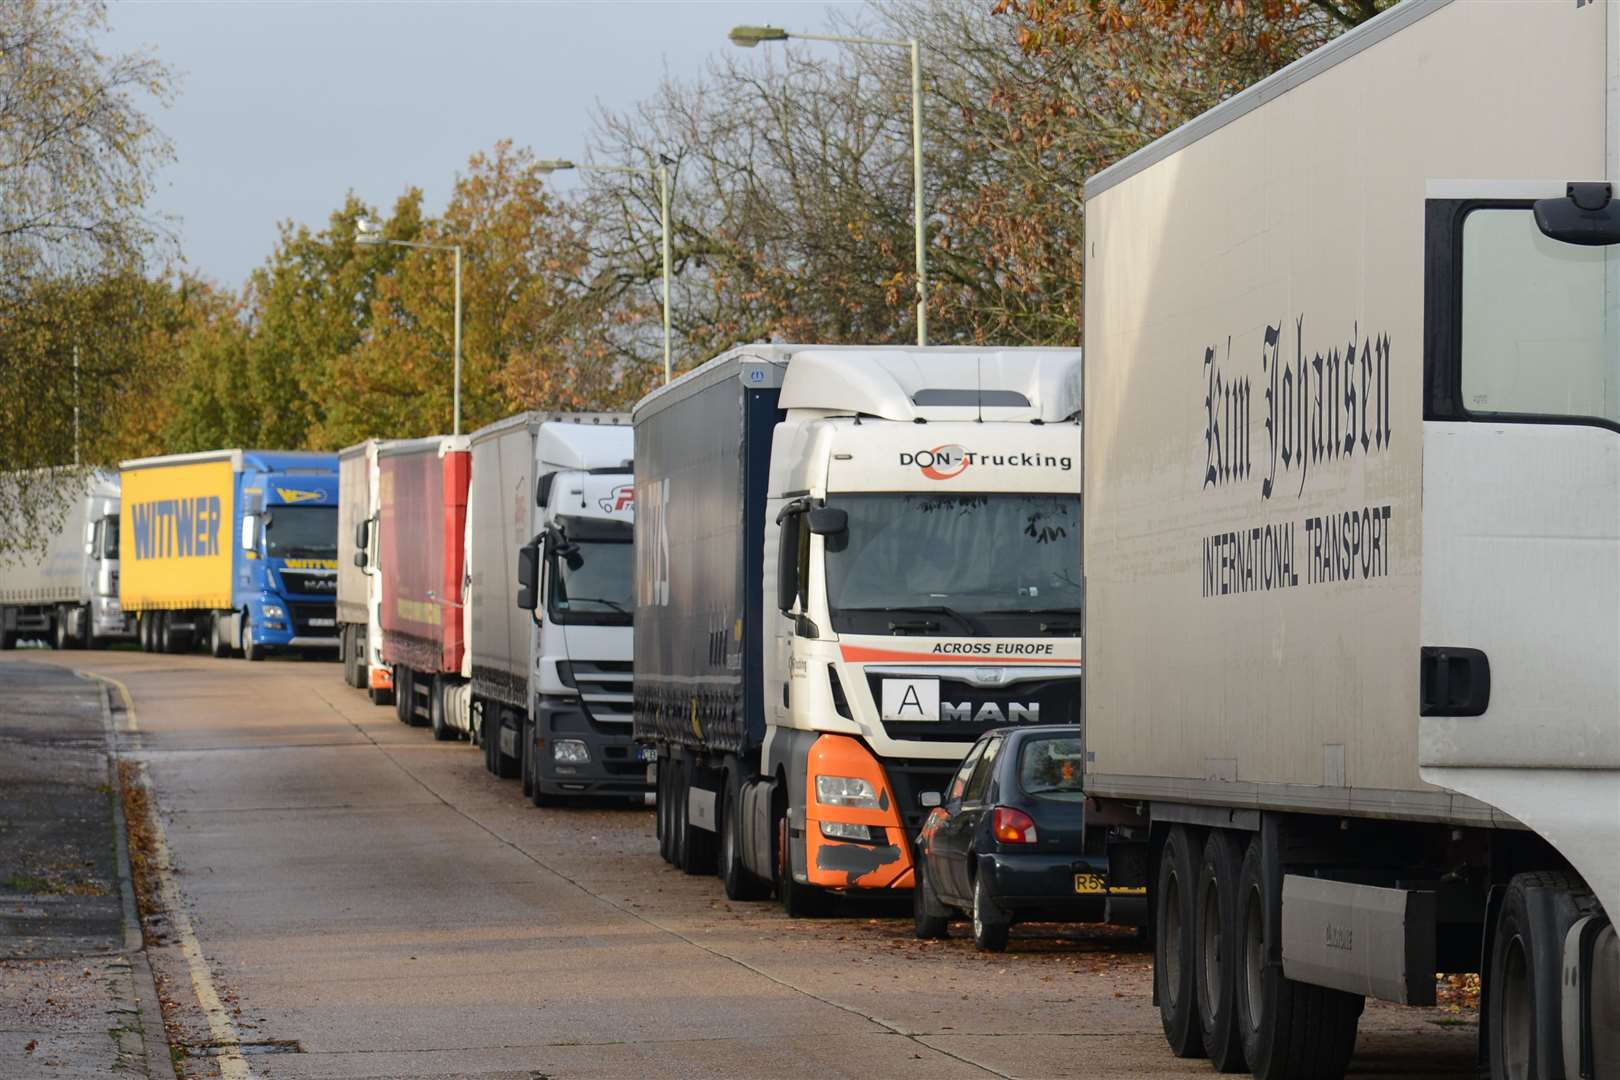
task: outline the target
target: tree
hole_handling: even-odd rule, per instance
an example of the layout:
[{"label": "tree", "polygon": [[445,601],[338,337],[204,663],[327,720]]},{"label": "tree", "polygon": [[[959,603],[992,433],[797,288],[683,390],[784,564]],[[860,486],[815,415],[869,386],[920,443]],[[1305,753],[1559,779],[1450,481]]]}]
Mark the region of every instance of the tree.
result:
[{"label": "tree", "polygon": [[0,518],[31,521],[32,530],[10,529],[0,540],[0,555],[41,538],[59,521],[68,487],[28,479],[53,475],[39,470],[72,463],[72,413],[98,417],[113,398],[126,353],[108,318],[120,318],[142,290],[135,284],[142,256],[160,232],[142,210],[156,168],[170,156],[169,145],[135,104],[135,94],[166,98],[172,80],[166,67],[145,55],[104,56],[92,40],[106,28],[104,8],[93,0],[10,0],[0,23],[0,385],[6,438],[0,441],[0,471],[20,474],[0,498]]}]

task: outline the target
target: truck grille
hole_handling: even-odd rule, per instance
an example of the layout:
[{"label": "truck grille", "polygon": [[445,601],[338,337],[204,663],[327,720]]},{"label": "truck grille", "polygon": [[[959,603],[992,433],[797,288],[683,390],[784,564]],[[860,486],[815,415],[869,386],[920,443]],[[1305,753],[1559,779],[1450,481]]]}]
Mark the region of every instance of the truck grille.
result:
[{"label": "truck grille", "polygon": [[[335,608],[331,603],[293,603],[288,606],[294,632],[297,636],[320,637],[336,637]],[[316,625],[317,620],[321,621],[325,625]]]},{"label": "truck grille", "polygon": [[316,572],[281,570],[280,575],[283,586],[288,593],[303,595],[335,595],[337,582],[335,571]]},{"label": "truck grille", "polygon": [[592,720],[600,723],[630,726],[633,721],[632,705],[633,665],[632,661],[590,661],[574,660],[570,665],[573,681],[579,692],[582,707]]},{"label": "truck grille", "polygon": [[[890,739],[925,742],[954,742],[971,743],[986,731],[1016,723],[1075,724],[1080,722],[1080,680],[1073,677],[1015,682],[999,687],[976,686],[967,681],[942,675],[938,682],[942,717],[937,721],[882,721],[885,732]],[[875,704],[882,705],[882,681],[888,676],[868,671],[867,680]],[[953,708],[953,715],[946,716],[947,705]],[[966,705],[965,718],[959,711]]]}]

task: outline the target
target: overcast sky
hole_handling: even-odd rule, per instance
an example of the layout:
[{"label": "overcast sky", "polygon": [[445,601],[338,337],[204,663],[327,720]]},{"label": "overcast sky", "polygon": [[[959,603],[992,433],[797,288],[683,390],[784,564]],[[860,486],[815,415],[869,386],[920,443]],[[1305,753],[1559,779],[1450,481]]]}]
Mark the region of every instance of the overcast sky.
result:
[{"label": "overcast sky", "polygon": [[321,227],[349,189],[383,210],[411,183],[423,187],[430,212],[442,210],[454,178],[471,154],[507,137],[545,157],[580,157],[595,105],[622,109],[652,94],[663,75],[696,76],[712,54],[730,48],[725,32],[739,21],[820,30],[833,7],[855,10],[862,0],[829,3],[786,0],[531,0],[525,3],[486,3],[116,0],[110,6],[110,51],[148,46],[181,74],[176,101],[153,115],[175,146],[177,161],[162,172],[155,208],[179,217],[183,251],[192,269],[234,287],[273,250],[278,222],[289,219]]}]

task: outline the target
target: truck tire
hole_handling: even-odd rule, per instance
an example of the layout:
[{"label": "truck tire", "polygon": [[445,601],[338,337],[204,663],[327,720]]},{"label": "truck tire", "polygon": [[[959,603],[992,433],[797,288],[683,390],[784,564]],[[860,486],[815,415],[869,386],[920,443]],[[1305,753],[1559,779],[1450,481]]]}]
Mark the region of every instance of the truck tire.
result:
[{"label": "truck tire", "polygon": [[266,658],[267,650],[254,639],[251,624],[244,624],[242,631],[242,649],[244,658],[251,662],[260,662]]},{"label": "truck tire", "polygon": [[412,712],[414,705],[411,683],[411,671],[408,667],[401,665],[394,668],[394,684],[396,717],[402,724],[413,725],[414,719]]},{"label": "truck tire", "polygon": [[742,786],[739,769],[727,771],[727,778],[722,790],[723,801],[718,814],[720,829],[717,863],[717,872],[722,882],[727,898],[735,901],[755,901],[768,899],[768,887],[748,869],[743,859],[741,838],[742,826]]},{"label": "truck tire", "polygon": [[1194,929],[1196,936],[1194,955],[1195,1004],[1203,1047],[1218,1073],[1245,1072],[1246,1066],[1236,1020],[1234,967],[1232,950],[1235,939],[1235,912],[1242,859],[1236,836],[1229,830],[1213,829],[1206,838],[1196,880]]},{"label": "truck tire", "polygon": [[673,767],[672,760],[666,756],[660,756],[657,761],[655,804],[656,833],[659,843],[659,852],[662,860],[671,865],[674,861],[673,846],[674,830],[670,820],[672,803],[669,791]]},{"label": "truck tire", "polygon": [[217,613],[210,620],[209,653],[214,658],[221,659],[230,657],[232,650],[227,636],[224,631],[224,617]]},{"label": "truck tire", "polygon": [[367,687],[367,693],[373,705],[383,707],[391,705],[395,702],[394,692],[391,688]]},{"label": "truck tire", "polygon": [[914,871],[913,906],[916,938],[920,940],[936,940],[948,938],[949,916],[947,909],[938,901],[928,877],[925,858],[919,852]]},{"label": "truck tire", "polygon": [[17,641],[17,635],[15,631],[11,630],[0,630],[0,651],[9,651],[15,649]]},{"label": "truck tire", "polygon": [[[1558,872],[1531,872],[1514,875],[1503,895],[1493,941],[1488,973],[1488,1055],[1491,1080],[1542,1080],[1562,1074],[1557,1068],[1563,1061],[1561,981],[1565,933],[1582,912],[1577,899],[1590,899],[1582,883],[1572,875]],[[1554,896],[1538,895],[1550,890]]]},{"label": "truck tire", "polygon": [[343,677],[345,684],[353,687],[357,685],[356,670],[356,664],[352,640],[352,625],[345,624],[340,628],[339,641],[343,667]]},{"label": "truck tire", "polygon": [[73,649],[76,644],[75,638],[69,627],[69,608],[64,606],[55,610],[53,620],[53,632],[52,639],[54,649],[58,651],[67,651]]},{"label": "truck tire", "polygon": [[1252,836],[1242,867],[1235,916],[1236,929],[1234,983],[1238,1025],[1248,1066],[1257,1080],[1337,1080],[1345,1074],[1356,1040],[1356,1030],[1365,1001],[1362,996],[1301,983],[1283,976],[1281,964],[1268,961],[1274,951],[1269,936],[1281,890],[1268,886],[1263,865],[1263,833]]},{"label": "truck tire", "polygon": [[694,824],[690,818],[690,801],[692,770],[690,766],[682,770],[682,795],[677,807],[680,822],[679,831],[682,856],[681,868],[686,874],[695,876],[715,873],[716,867],[717,835]]},{"label": "truck tire", "polygon": [[812,885],[798,883],[793,876],[793,858],[788,829],[788,820],[785,812],[778,820],[778,854],[779,876],[777,887],[779,901],[789,918],[812,918],[824,916],[831,907],[830,897],[825,891]]},{"label": "truck tire", "polygon": [[531,719],[525,715],[519,726],[520,733],[521,793],[523,797],[532,800],[537,788],[535,772],[536,765],[533,741],[533,724]]},{"label": "truck tire", "polygon": [[1177,824],[1171,828],[1160,851],[1158,874],[1155,884],[1155,942],[1154,965],[1155,994],[1159,1003],[1163,1031],[1173,1053],[1180,1058],[1197,1058],[1205,1055],[1195,1007],[1195,933],[1194,900],[1196,873],[1196,836],[1190,829]]},{"label": "truck tire", "polygon": [[446,681],[442,676],[433,675],[429,684],[429,724],[435,741],[451,741],[457,738],[458,731],[448,723],[445,695],[447,688]]}]

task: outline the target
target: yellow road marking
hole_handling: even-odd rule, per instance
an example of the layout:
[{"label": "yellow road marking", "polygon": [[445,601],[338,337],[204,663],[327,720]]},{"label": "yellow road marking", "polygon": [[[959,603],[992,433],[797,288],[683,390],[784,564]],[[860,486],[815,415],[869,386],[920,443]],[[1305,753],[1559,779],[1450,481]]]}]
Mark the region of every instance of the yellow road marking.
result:
[{"label": "yellow road marking", "polygon": [[[217,1053],[215,1060],[223,1080],[252,1080],[253,1075],[240,1050],[241,1040],[229,1013],[223,1006],[204,955],[175,880],[165,829],[156,808],[156,796],[144,762],[136,762],[136,771],[140,784],[148,791],[149,829],[154,841],[154,867],[162,899],[186,963],[196,998],[206,1018]],[[132,697],[125,683],[106,675],[83,673],[115,686],[122,698],[129,731],[138,733],[140,728]]]}]

